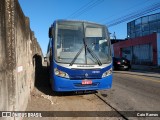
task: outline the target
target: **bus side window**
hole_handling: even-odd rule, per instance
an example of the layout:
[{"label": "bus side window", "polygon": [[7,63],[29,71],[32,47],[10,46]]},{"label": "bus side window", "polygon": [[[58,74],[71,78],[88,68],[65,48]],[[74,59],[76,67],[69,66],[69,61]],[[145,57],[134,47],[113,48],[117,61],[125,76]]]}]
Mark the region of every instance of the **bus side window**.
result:
[{"label": "bus side window", "polygon": [[50,40],[48,44],[47,52],[48,54],[50,47]]},{"label": "bus side window", "polygon": [[58,36],[57,43],[57,49],[60,48],[61,48],[61,38],[62,37]]}]

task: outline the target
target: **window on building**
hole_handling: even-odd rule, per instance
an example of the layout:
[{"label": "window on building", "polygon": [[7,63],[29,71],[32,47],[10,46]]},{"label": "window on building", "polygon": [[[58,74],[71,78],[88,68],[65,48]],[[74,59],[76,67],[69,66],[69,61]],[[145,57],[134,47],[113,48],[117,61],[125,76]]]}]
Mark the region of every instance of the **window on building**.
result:
[{"label": "window on building", "polygon": [[134,28],[135,26],[135,21],[131,21],[133,22],[130,22],[131,28]]},{"label": "window on building", "polygon": [[151,23],[150,24],[150,30],[157,30],[157,22],[153,22]]},{"label": "window on building", "polygon": [[127,23],[127,28],[130,28],[131,26],[131,22]]},{"label": "window on building", "polygon": [[158,14],[157,15],[157,20],[160,20],[160,13]]},{"label": "window on building", "polygon": [[135,27],[135,31],[141,31],[141,24],[137,25]]},{"label": "window on building", "polygon": [[130,32],[133,33],[135,32],[135,29],[133,28],[131,28]]},{"label": "window on building", "polygon": [[158,31],[156,30],[150,30],[150,34],[152,34]]},{"label": "window on building", "polygon": [[127,31],[130,32],[131,32],[131,29],[130,24],[127,23]]},{"label": "window on building", "polygon": [[160,29],[158,29],[157,32],[160,33]]},{"label": "window on building", "polygon": [[141,24],[141,18],[140,18],[136,20],[135,21],[135,25],[137,25]]},{"label": "window on building", "polygon": [[142,31],[148,31],[149,29],[149,24],[142,24]]},{"label": "window on building", "polygon": [[160,21],[158,21],[157,24],[157,28],[160,29]]},{"label": "window on building", "polygon": [[138,37],[142,36],[142,32],[141,31],[137,31],[136,33],[136,37]]},{"label": "window on building", "polygon": [[129,33],[132,31],[129,29],[126,31]]},{"label": "window on building", "polygon": [[150,16],[149,17],[149,21],[152,22],[157,20],[157,15],[155,14]]},{"label": "window on building", "polygon": [[135,38],[135,33],[131,33],[133,34],[130,34],[130,38]]},{"label": "window on building", "polygon": [[142,34],[142,36],[145,36],[150,34],[149,31],[144,31]]},{"label": "window on building", "polygon": [[148,16],[144,16],[146,17],[142,17],[142,24],[144,24],[148,23]]}]

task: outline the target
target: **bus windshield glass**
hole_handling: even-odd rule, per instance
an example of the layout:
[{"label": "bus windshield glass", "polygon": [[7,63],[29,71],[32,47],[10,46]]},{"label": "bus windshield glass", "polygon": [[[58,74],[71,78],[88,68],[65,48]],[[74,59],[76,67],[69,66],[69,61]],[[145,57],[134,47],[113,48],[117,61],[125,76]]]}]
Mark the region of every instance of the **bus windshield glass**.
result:
[{"label": "bus windshield glass", "polygon": [[76,64],[91,65],[95,65],[99,64],[99,65],[111,63],[111,59],[110,42],[108,35],[107,37],[106,28],[104,26],[92,23],[84,22],[63,21],[58,21],[56,27],[57,32],[57,36],[55,38],[55,58],[57,62],[62,63],[71,64],[69,65]]}]

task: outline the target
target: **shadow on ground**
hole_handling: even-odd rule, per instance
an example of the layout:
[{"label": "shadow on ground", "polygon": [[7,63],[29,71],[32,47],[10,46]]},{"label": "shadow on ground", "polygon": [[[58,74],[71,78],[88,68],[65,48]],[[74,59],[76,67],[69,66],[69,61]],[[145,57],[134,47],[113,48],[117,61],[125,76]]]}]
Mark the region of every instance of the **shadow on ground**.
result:
[{"label": "shadow on ground", "polygon": [[52,94],[52,92],[49,82],[49,72],[47,66],[43,65],[42,64],[42,57],[40,55],[36,55],[34,56],[35,60],[35,86],[37,89],[45,94],[50,95]]},{"label": "shadow on ground", "polygon": [[36,55],[34,56],[35,60],[35,87],[40,91],[46,95],[55,96],[68,96],[77,95],[81,95],[94,94],[98,92],[96,91],[84,91],[68,92],[53,92],[51,88],[51,86],[49,80],[49,69],[46,67],[48,66],[42,65],[42,59],[40,55]]}]

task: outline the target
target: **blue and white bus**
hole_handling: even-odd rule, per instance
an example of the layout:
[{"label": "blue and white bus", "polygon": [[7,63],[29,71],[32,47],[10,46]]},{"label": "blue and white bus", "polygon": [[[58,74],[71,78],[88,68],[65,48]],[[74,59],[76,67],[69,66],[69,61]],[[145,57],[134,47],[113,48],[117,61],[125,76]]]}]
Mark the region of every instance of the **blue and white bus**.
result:
[{"label": "blue and white bus", "polygon": [[48,66],[50,70],[50,81],[53,91],[61,92],[68,91],[78,91],[95,90],[110,89],[112,85],[112,64],[111,45],[108,31],[106,26],[95,23],[84,21],[57,20],[49,27],[49,38],[50,38],[46,57]]}]

